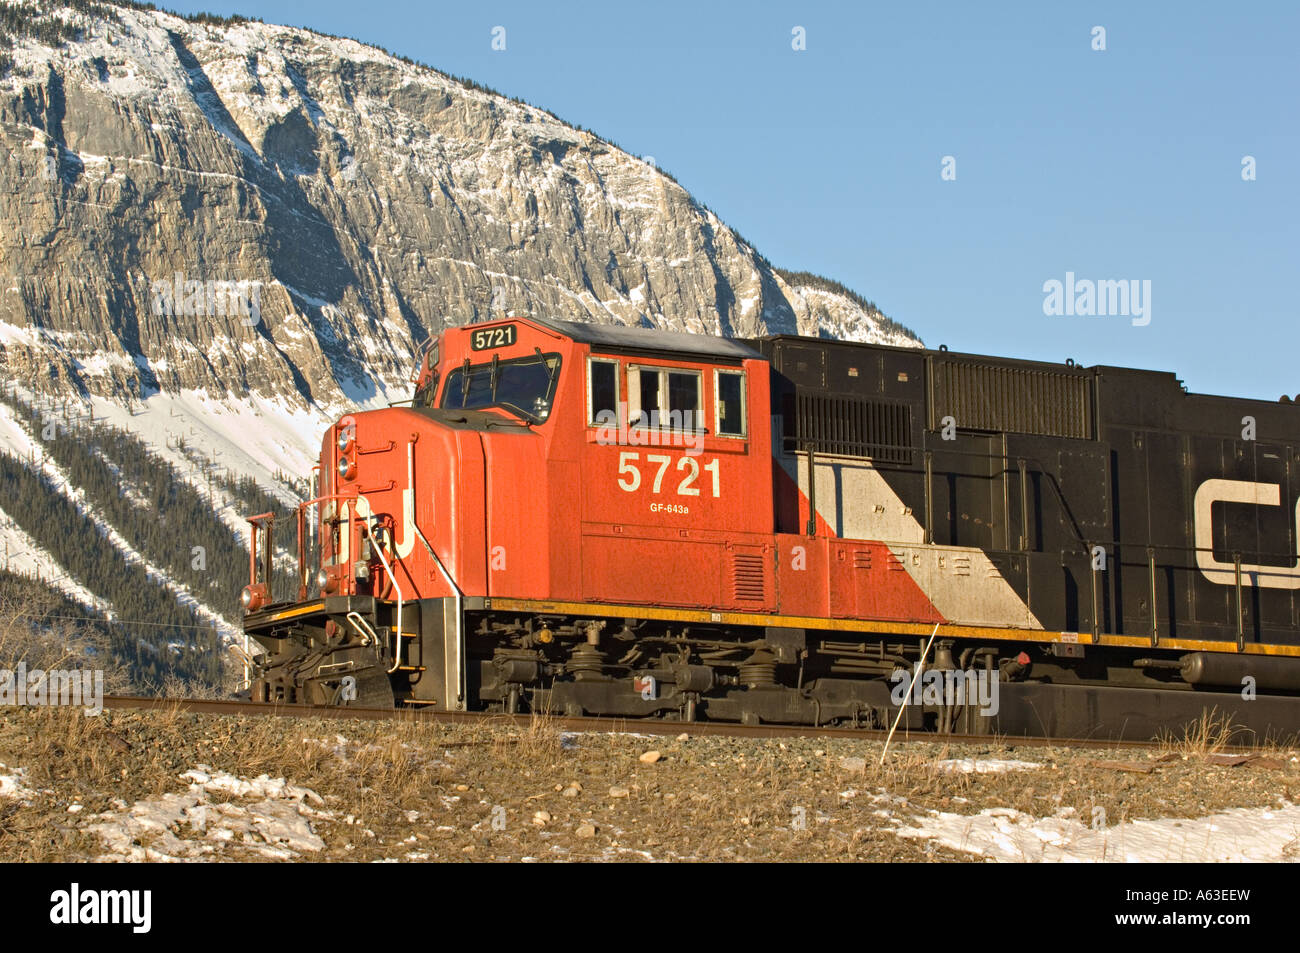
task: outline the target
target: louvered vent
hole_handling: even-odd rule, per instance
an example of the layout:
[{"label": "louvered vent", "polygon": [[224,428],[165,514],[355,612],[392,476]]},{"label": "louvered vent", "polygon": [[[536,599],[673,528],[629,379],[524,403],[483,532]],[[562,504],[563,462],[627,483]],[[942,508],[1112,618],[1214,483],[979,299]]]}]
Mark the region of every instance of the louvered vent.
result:
[{"label": "louvered vent", "polygon": [[735,553],[732,558],[733,599],[737,601],[749,601],[761,603],[765,601],[765,586],[763,558],[759,555]]},{"label": "louvered vent", "polygon": [[940,429],[944,416],[951,416],[960,430],[999,431],[1088,439],[1092,437],[1092,397],[1091,378],[1082,374],[1063,373],[1028,367],[991,365],[965,361],[935,360],[932,366],[932,384],[931,429]]},{"label": "louvered vent", "polygon": [[794,420],[785,419],[785,452],[802,452],[811,449],[816,453],[869,458],[880,463],[907,464],[912,461],[911,413],[909,405],[880,400],[829,396],[800,392],[795,397]]}]

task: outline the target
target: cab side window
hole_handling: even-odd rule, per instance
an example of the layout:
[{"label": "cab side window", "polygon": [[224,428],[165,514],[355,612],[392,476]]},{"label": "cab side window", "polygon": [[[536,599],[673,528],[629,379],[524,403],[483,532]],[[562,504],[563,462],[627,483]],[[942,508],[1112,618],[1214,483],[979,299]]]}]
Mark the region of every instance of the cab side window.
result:
[{"label": "cab side window", "polygon": [[747,432],[745,381],[745,372],[724,371],[720,370],[715,372],[716,387],[715,392],[716,420],[716,432],[719,436],[736,437],[745,437]]},{"label": "cab side window", "polygon": [[636,372],[640,411],[644,412],[647,416],[657,413],[663,409],[660,397],[660,373],[657,369],[639,368]]},{"label": "cab side window", "polygon": [[690,419],[698,422],[701,410],[700,379],[699,372],[680,372],[670,371],[666,374],[669,398],[669,409],[681,413],[685,422],[687,413],[691,414]]},{"label": "cab side window", "polygon": [[611,419],[617,420],[619,397],[619,362],[612,360],[592,358],[588,360],[588,424],[605,422]]},{"label": "cab side window", "polygon": [[674,368],[632,365],[628,369],[629,393],[628,405],[629,426],[648,426],[652,428],[701,432],[706,431],[703,415],[702,386],[702,375],[700,371]]}]

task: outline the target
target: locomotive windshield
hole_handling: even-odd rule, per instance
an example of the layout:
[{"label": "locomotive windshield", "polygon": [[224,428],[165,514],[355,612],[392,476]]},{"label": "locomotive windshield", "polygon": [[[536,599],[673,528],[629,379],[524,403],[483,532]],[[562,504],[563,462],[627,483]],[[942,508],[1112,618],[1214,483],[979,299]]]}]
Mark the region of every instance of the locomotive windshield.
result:
[{"label": "locomotive windshield", "polygon": [[518,415],[533,423],[543,423],[549,415],[558,378],[560,355],[553,353],[539,354],[506,362],[494,357],[491,362],[472,365],[466,364],[448,373],[441,406],[452,409],[480,409],[497,406]]}]

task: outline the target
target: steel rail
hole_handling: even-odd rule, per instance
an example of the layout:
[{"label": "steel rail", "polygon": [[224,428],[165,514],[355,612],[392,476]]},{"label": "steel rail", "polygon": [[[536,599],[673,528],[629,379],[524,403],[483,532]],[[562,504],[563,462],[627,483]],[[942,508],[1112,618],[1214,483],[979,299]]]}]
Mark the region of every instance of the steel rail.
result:
[{"label": "steel rail", "polygon": [[[746,725],[727,722],[692,722],[531,714],[512,715],[496,712],[437,711],[426,708],[376,708],[267,703],[221,699],[174,699],[137,696],[104,696],[104,708],[114,710],[136,709],[162,711],[175,710],[204,714],[362,720],[402,720],[449,724],[475,724],[498,727],[528,727],[538,718],[558,729],[574,732],[623,733],[662,736],[690,735],[747,738],[820,738],[832,740],[886,741],[886,730],[843,727],[818,727],[791,725]],[[1101,738],[1059,738],[1032,736],[942,734],[935,732],[910,732],[903,728],[895,737],[894,743],[932,743],[1014,747],[1157,750],[1170,745],[1170,741]],[[1215,750],[1224,753],[1248,753],[1277,746],[1266,740],[1256,745],[1224,745]]]}]

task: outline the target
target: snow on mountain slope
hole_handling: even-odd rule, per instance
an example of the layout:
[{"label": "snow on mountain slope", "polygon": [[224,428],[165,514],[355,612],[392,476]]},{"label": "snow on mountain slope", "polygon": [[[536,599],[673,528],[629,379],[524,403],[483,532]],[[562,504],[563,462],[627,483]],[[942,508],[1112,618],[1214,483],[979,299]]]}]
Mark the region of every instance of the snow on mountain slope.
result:
[{"label": "snow on mountain slope", "polygon": [[111,619],[113,614],[111,605],[73,579],[55,559],[23,530],[0,505],[0,549],[3,553],[3,561],[0,565],[14,573],[42,580],[93,612]]},{"label": "snow on mountain slope", "polygon": [[[82,489],[75,486],[58,463],[45,452],[23,422],[19,421],[9,407],[0,404],[0,452],[7,452],[23,460],[34,460],[32,468],[41,474],[50,486],[75,506],[77,511],[92,522],[104,540],[118,551],[127,562],[140,565],[151,579],[171,592],[178,603],[193,611],[197,616],[214,625],[223,637],[232,640],[243,635],[238,628],[143,556],[106,520],[97,513]],[[33,549],[42,553],[47,563],[46,574],[58,564],[32,541]],[[76,590],[82,590],[80,584],[69,578],[65,569],[58,567],[63,576]],[[92,595],[90,603],[78,596],[79,600],[97,608],[105,608]],[[14,527],[22,537],[29,539],[26,534]]]},{"label": "snow on mountain slope", "polygon": [[[248,476],[287,505],[298,501],[277,474],[294,478],[306,478],[319,457],[321,436],[333,420],[320,406],[294,407],[279,399],[254,396],[244,399],[215,400],[200,392],[186,391],[178,394],[156,393],[127,407],[105,398],[95,397],[88,400],[96,419],[129,432],[150,443],[152,451],[178,469],[193,486],[206,492],[206,481],[191,459],[177,446],[178,441],[236,476]],[[241,519],[229,523],[237,532],[247,532]],[[219,504],[224,514],[230,499],[222,495]]]},{"label": "snow on mountain slope", "polygon": [[[54,46],[21,29],[6,37],[12,65],[0,80],[0,383],[18,382],[27,400],[75,400],[100,420],[141,437],[210,503],[225,526],[246,539],[245,514],[210,473],[247,476],[286,505],[310,473],[324,428],[343,413],[409,397],[413,356],[422,340],[445,327],[509,313],[740,336],[799,333],[906,345],[920,343],[859,296],[815,276],[781,272],[678,183],[646,161],[546,111],[478,88],[356,41],[255,22],[195,22],[155,10],[29,0],[21,6],[31,21],[72,23],[81,35]],[[31,440],[0,425],[0,448],[32,453]]]},{"label": "snow on mountain slope", "polygon": [[[42,547],[20,527],[4,509],[0,500],[0,541],[4,554],[4,568],[13,572],[43,579],[76,601],[98,613],[107,614],[111,612],[111,606],[68,575],[67,571]],[[0,403],[0,451],[23,460],[35,456],[35,444],[31,437],[15,418],[11,409]]]}]

